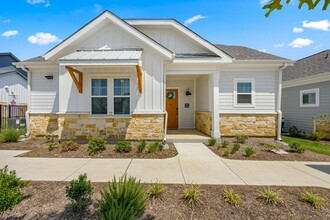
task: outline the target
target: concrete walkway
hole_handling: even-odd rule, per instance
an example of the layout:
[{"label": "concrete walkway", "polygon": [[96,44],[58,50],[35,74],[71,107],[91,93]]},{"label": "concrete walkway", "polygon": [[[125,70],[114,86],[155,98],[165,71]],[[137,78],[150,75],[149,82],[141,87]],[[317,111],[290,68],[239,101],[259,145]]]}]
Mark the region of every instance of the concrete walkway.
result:
[{"label": "concrete walkway", "polygon": [[244,161],[223,159],[217,156],[204,145],[200,143],[176,143],[175,145],[179,153],[176,157],[168,159],[79,159],[57,158],[31,158],[13,157],[25,152],[23,151],[0,151],[0,167],[8,165],[10,169],[16,170],[17,174],[23,179],[27,180],[44,181],[68,181],[83,173],[87,173],[89,179],[95,182],[106,182],[112,179],[126,174],[130,176],[138,177],[143,182],[153,182],[156,180],[166,183],[172,183],[185,184],[183,183],[238,185],[277,185],[300,186],[316,186],[330,188],[330,163],[324,162],[296,162],[274,161]]}]

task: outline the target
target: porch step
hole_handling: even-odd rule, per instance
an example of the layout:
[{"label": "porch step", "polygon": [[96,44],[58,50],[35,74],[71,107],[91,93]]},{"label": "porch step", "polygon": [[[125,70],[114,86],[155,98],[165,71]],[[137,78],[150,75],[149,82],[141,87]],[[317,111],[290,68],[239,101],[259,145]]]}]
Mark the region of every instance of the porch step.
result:
[{"label": "porch step", "polygon": [[207,143],[207,140],[203,139],[167,139],[166,142],[169,143]]}]

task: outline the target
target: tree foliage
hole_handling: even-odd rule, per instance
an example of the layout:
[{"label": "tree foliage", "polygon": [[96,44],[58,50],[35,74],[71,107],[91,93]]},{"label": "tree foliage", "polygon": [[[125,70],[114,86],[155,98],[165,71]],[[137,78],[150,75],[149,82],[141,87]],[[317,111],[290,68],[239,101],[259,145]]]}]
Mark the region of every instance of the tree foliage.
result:
[{"label": "tree foliage", "polygon": [[[275,10],[281,10],[283,6],[282,2],[286,1],[286,4],[288,4],[292,1],[290,0],[271,0],[271,1],[263,6],[263,10],[264,9],[269,11],[264,15],[267,17]],[[322,1],[320,0],[299,0],[299,3],[298,8],[301,9],[303,5],[307,5],[308,9],[308,10],[312,10]],[[323,3],[322,10],[327,10],[328,5],[330,4],[330,0],[323,0]]]}]

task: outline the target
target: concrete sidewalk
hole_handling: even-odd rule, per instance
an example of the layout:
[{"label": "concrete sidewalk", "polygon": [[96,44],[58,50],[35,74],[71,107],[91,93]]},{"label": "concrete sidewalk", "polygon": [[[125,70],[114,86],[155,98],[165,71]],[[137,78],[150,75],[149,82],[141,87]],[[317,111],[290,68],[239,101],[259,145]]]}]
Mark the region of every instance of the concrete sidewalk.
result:
[{"label": "concrete sidewalk", "polygon": [[156,180],[166,183],[191,184],[189,183],[204,184],[247,185],[277,185],[300,186],[316,186],[330,188],[330,163],[326,162],[297,162],[275,161],[244,161],[223,159],[217,156],[204,145],[200,143],[176,143],[175,145],[179,153],[176,157],[168,159],[86,159],[52,158],[31,158],[13,157],[26,151],[0,151],[0,167],[8,165],[10,169],[15,170],[22,179],[38,181],[68,181],[79,176],[79,174],[88,173],[88,178],[95,182],[106,182],[113,179],[114,176],[119,177],[125,174],[136,177],[143,182],[153,182]]}]

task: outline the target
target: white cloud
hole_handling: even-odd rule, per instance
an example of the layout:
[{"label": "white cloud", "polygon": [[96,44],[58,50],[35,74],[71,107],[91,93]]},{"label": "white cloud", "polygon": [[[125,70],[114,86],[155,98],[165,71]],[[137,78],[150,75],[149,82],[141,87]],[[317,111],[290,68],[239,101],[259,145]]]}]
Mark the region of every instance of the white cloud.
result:
[{"label": "white cloud", "polygon": [[26,39],[32,44],[45,45],[52,43],[58,42],[62,41],[55,35],[51,35],[53,34],[40,32],[30,36]]},{"label": "white cloud", "polygon": [[27,3],[32,4],[30,5],[44,4],[45,7],[49,7],[50,5],[50,1],[42,0],[27,0]]},{"label": "white cloud", "polygon": [[198,20],[207,18],[207,16],[200,15],[196,15],[188,19],[184,22],[184,25],[188,26],[189,25],[193,23],[194,22],[198,21]]},{"label": "white cloud", "polygon": [[303,27],[305,28],[309,28],[317,30],[328,31],[330,30],[329,27],[330,29],[330,21],[328,20],[320,20],[322,21],[317,21],[313,22],[303,21]]},{"label": "white cloud", "polygon": [[280,43],[278,44],[274,44],[273,47],[278,48],[284,47],[285,44],[284,43]]},{"label": "white cloud", "polygon": [[265,52],[263,53],[267,52],[267,49],[259,49],[260,52]]},{"label": "white cloud", "polygon": [[297,33],[301,33],[305,30],[302,28],[294,27],[293,30],[293,32]]},{"label": "white cloud", "polygon": [[2,23],[10,23],[11,21],[11,19],[9,18],[7,19],[2,21]]},{"label": "white cloud", "polygon": [[312,45],[310,44],[314,43],[314,41],[309,39],[298,38],[294,40],[290,43],[288,45],[294,48],[303,48],[301,47]]},{"label": "white cloud", "polygon": [[94,4],[93,7],[94,7],[94,11],[97,13],[98,13],[102,11],[102,6],[99,4]]},{"label": "white cloud", "polygon": [[18,31],[16,30],[8,30],[10,31],[6,31],[1,34],[2,37],[7,37],[8,38],[12,36],[16,36],[18,33]]}]

